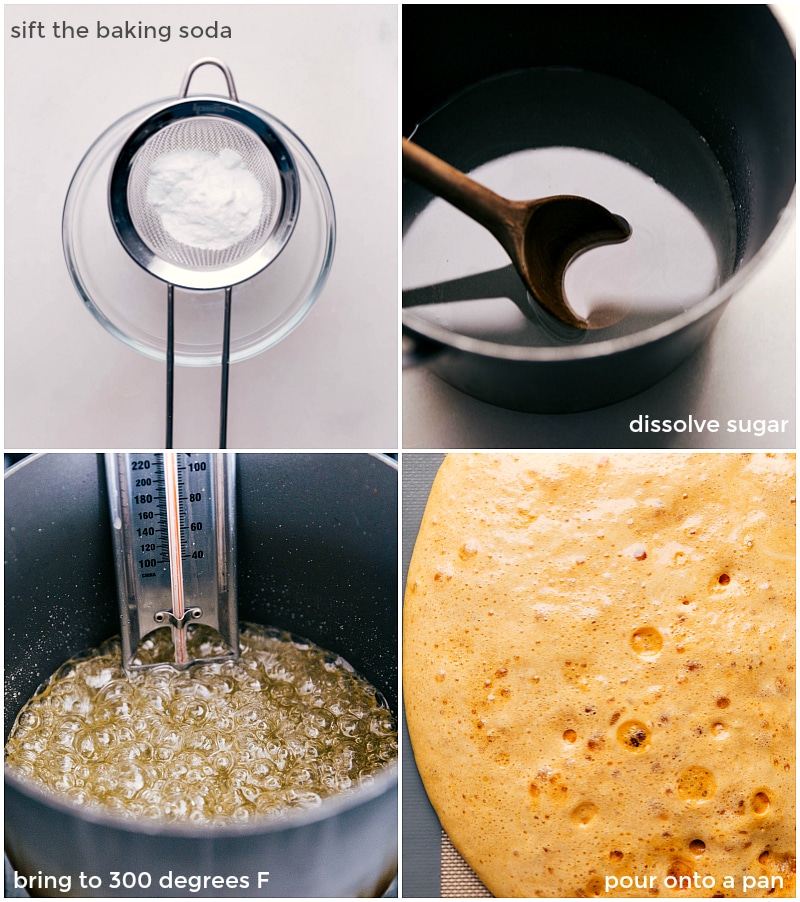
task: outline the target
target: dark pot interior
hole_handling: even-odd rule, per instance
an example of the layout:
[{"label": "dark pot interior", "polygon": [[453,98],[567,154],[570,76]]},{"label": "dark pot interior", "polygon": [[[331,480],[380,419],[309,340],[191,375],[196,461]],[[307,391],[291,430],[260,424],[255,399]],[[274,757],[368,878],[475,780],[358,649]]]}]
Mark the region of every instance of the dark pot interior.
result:
[{"label": "dark pot interior", "polygon": [[[237,456],[237,520],[240,619],[283,628],[340,654],[382,691],[393,710],[397,711],[397,475],[393,464],[370,455],[245,455]],[[54,454],[31,459],[10,473],[5,482],[6,540],[5,624],[6,632],[5,726],[7,735],[19,709],[41,683],[67,658],[119,632],[104,462],[102,455]]]}]

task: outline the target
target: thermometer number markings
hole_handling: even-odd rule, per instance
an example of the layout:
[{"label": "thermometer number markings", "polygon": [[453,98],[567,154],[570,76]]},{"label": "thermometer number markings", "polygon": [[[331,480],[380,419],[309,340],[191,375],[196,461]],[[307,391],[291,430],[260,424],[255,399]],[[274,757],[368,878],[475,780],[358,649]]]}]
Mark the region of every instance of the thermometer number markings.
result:
[{"label": "thermometer number markings", "polygon": [[[158,567],[169,569],[169,559],[168,536],[166,522],[166,500],[165,493],[163,459],[157,456],[152,459],[131,459],[129,483],[132,489],[131,500],[135,509],[135,522],[149,525],[136,526],[136,537],[140,539],[151,538],[155,541],[140,543],[134,551],[138,565],[138,578],[143,579],[155,579],[158,575]],[[135,475],[148,470],[151,475],[145,476]],[[150,556],[155,552],[156,556]]]},{"label": "thermometer number markings", "polygon": [[[133,492],[131,496],[135,522],[143,524],[135,527],[135,537],[140,540],[152,540],[139,543],[136,550],[139,579],[151,579],[158,576],[157,568],[163,565],[168,568],[170,563],[167,524],[167,508],[163,458],[130,460],[130,482]],[[192,505],[200,505],[200,511],[205,511],[212,496],[206,461],[191,460],[191,454],[178,454],[179,461],[186,459],[186,463],[178,463],[179,519],[181,557],[199,561],[208,560],[208,551],[202,547],[205,529],[203,515],[192,519]],[[148,470],[153,476],[134,475]],[[150,556],[155,552],[157,557]]]}]

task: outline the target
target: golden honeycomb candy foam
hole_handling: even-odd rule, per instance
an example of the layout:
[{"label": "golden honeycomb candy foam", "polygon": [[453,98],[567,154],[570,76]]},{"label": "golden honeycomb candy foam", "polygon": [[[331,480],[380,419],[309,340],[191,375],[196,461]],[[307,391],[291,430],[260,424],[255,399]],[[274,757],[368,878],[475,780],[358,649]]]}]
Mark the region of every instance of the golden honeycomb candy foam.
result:
[{"label": "golden honeycomb candy foam", "polygon": [[[452,454],[444,462],[432,489],[410,566],[404,608],[404,690],[407,721],[418,767],[429,797],[454,844],[494,895],[521,897],[626,896],[794,896],[795,816],[795,471],[793,455],[682,454]],[[705,885],[686,887],[695,874],[708,878]]]}]

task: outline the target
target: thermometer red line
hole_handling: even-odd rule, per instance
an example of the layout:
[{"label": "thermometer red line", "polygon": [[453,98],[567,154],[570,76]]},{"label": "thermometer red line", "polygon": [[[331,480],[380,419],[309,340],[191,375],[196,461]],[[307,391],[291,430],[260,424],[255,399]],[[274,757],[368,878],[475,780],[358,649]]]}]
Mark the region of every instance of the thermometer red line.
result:
[{"label": "thermometer red line", "polygon": [[173,626],[172,631],[176,663],[182,664],[188,662],[188,654],[186,642],[186,634],[183,621],[185,611],[183,573],[181,550],[179,481],[178,476],[178,455],[174,452],[164,452],[165,487],[172,602],[173,613],[180,626]]}]

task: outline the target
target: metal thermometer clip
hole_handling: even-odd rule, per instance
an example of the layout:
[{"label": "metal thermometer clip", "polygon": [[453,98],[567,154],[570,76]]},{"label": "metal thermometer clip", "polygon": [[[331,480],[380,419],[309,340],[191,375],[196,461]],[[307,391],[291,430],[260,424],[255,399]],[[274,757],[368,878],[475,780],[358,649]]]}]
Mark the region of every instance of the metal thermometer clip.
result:
[{"label": "metal thermometer clip", "polygon": [[190,624],[204,624],[219,632],[231,651],[226,655],[201,659],[205,661],[234,660],[238,655],[238,629],[236,592],[235,515],[235,456],[230,454],[161,452],[157,453],[110,453],[105,455],[121,625],[123,664],[127,670],[150,666],[133,663],[140,642],[152,631],[167,624],[171,627],[175,653],[174,666],[185,667],[195,662],[188,653],[186,628]]}]

